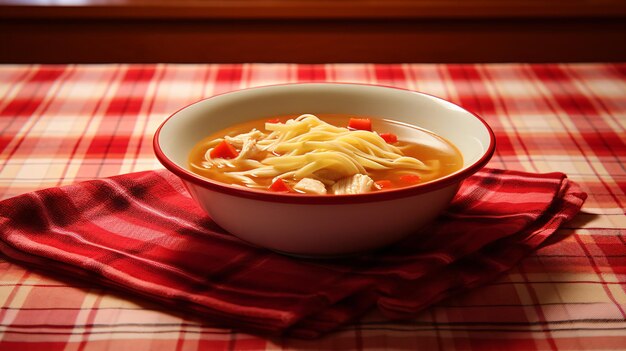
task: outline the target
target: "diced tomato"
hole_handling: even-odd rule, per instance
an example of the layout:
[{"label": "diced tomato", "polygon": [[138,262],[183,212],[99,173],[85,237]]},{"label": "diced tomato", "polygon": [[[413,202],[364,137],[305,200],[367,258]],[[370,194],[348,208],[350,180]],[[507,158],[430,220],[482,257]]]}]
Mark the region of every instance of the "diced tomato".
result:
[{"label": "diced tomato", "polygon": [[383,133],[379,135],[382,137],[387,143],[396,143],[398,140],[396,135],[392,133]]},{"label": "diced tomato", "polygon": [[280,123],[280,119],[278,118],[271,118],[273,119],[269,119],[265,122],[270,123]]},{"label": "diced tomato", "polygon": [[380,190],[389,189],[393,188],[393,183],[389,180],[377,180],[379,181],[375,181],[375,184]]},{"label": "diced tomato", "polygon": [[230,144],[225,140],[221,141],[210,153],[211,158],[216,158],[231,159],[237,157],[239,153],[235,148],[235,147]]},{"label": "diced tomato", "polygon": [[400,176],[400,181],[408,185],[411,185],[419,183],[421,180],[420,176],[419,175],[411,174],[408,174]]},{"label": "diced tomato", "polygon": [[355,130],[361,130],[372,131],[372,123],[370,119],[368,118],[350,118],[348,125],[348,128]]},{"label": "diced tomato", "polygon": [[272,183],[269,187],[269,190],[276,192],[290,192],[291,188],[280,178],[277,179],[277,180]]}]

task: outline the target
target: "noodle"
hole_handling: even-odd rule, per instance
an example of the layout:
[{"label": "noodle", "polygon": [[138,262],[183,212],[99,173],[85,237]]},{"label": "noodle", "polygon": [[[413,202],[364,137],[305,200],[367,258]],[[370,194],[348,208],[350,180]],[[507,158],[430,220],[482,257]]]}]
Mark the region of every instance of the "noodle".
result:
[{"label": "noodle", "polygon": [[[405,156],[400,148],[388,143],[378,134],[370,131],[356,130],[331,125],[310,114],[305,114],[284,123],[265,123],[266,133],[256,130],[234,136],[214,139],[204,146],[208,148],[201,166],[207,168],[220,168],[224,176],[233,183],[239,182],[253,188],[267,188],[258,179],[263,178],[298,180],[305,178],[311,178],[319,181],[328,186],[332,186],[336,181],[358,174],[366,174],[373,170],[397,170],[404,173],[417,174],[433,171],[433,167],[438,167],[437,163],[427,164],[413,157]],[[231,159],[211,157],[212,149],[225,140],[241,150],[238,156]]]}]

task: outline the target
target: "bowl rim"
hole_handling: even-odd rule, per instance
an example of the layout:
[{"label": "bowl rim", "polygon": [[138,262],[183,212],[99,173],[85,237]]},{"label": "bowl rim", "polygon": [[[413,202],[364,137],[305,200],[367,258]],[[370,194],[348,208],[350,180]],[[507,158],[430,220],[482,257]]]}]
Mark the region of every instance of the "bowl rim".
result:
[{"label": "bowl rim", "polygon": [[[185,105],[166,118],[158,127],[153,137],[153,147],[156,157],[163,166],[183,180],[210,190],[238,197],[280,203],[307,204],[335,204],[376,202],[408,197],[426,193],[459,183],[468,177],[477,172],[487,164],[495,152],[496,142],[495,134],[486,121],[475,113],[464,108],[452,102],[430,94],[404,88],[375,84],[334,82],[299,82],[293,83],[275,84],[251,87],[220,93]],[[182,111],[194,105],[223,95],[252,90],[276,87],[287,87],[295,85],[342,85],[372,87],[384,89],[392,89],[411,93],[424,95],[453,105],[475,117],[487,131],[489,136],[489,143],[483,155],[475,162],[460,170],[448,175],[422,184],[418,184],[406,187],[381,191],[357,194],[347,194],[337,195],[327,194],[321,195],[293,193],[278,193],[219,182],[196,174],[177,164],[166,156],[160,145],[160,137],[162,129],[168,122]]]}]

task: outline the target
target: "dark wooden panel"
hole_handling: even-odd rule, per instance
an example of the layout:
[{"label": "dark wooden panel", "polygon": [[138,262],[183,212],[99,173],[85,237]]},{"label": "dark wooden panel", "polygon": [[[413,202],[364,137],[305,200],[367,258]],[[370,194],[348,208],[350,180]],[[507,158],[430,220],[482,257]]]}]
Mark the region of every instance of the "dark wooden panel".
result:
[{"label": "dark wooden panel", "polygon": [[[626,25],[619,7],[606,7],[603,12],[597,9],[588,16],[581,14],[583,6],[575,7],[556,17],[548,16],[554,9],[548,5],[542,13],[536,8],[538,1],[528,0],[525,15],[511,16],[512,6],[495,6],[493,0],[473,1],[469,3],[493,6],[487,16],[481,13],[465,14],[451,11],[455,18],[449,18],[434,10],[403,16],[396,12],[408,1],[389,1],[388,13],[374,14],[372,6],[365,8],[360,15],[344,11],[344,18],[337,18],[342,12],[324,15],[321,11],[325,2],[295,0],[294,4],[308,5],[313,13],[296,20],[288,16],[294,9],[288,7],[269,9],[255,17],[251,8],[241,7],[238,13],[218,0],[202,2],[207,6],[199,6],[198,1],[184,0],[176,12],[171,5],[154,0],[124,0],[115,6],[101,7],[107,10],[97,15],[92,6],[80,7],[28,7],[40,10],[27,14],[21,6],[0,7],[0,62],[37,62],[56,63],[79,62],[296,62],[309,63],[332,62],[565,62],[588,61],[626,61]],[[209,4],[218,9],[217,2],[222,4],[219,12],[206,12]],[[260,6],[268,1],[253,2],[241,0],[232,3],[253,3]],[[123,3],[139,10],[134,13],[123,7]],[[337,1],[345,6],[358,0]],[[383,1],[368,2],[382,7]],[[434,3],[430,1],[416,1],[415,4]],[[521,6],[521,2],[512,1],[507,3]],[[576,5],[590,2],[571,1]],[[285,5],[286,1],[269,1]],[[198,12],[189,12],[194,5]],[[446,3],[460,4],[457,0]],[[119,15],[123,9],[127,15]],[[142,7],[142,2],[150,5]]]}]

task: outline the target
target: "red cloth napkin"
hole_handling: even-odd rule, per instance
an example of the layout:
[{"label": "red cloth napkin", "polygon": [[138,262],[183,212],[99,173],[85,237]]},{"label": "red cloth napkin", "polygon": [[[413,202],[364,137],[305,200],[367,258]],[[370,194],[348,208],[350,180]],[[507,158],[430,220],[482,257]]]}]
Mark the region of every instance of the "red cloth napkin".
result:
[{"label": "red cloth napkin", "polygon": [[65,273],[148,298],[175,309],[196,313],[213,322],[247,331],[310,338],[322,335],[356,319],[375,306],[390,319],[409,318],[428,306],[449,296],[490,281],[544,243],[562,223],[572,218],[579,210],[587,195],[561,173],[537,174],[485,169],[466,180],[448,210],[436,222],[400,243],[377,252],[335,260],[310,260],[293,258],[251,246],[227,233],[214,223],[190,198],[179,179],[165,170],[129,174],[28,193],[0,202],[0,249],[7,257],[51,271]]}]

